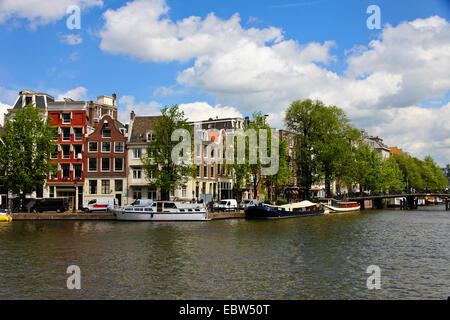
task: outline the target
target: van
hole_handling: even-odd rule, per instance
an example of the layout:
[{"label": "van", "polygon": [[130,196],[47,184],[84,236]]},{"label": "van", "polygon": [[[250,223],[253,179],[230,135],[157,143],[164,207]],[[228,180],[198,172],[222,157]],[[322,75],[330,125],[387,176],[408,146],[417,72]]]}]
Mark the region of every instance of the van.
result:
[{"label": "van", "polygon": [[111,211],[116,208],[117,208],[118,204],[118,199],[112,198],[98,198],[90,200],[87,204],[85,204],[82,209],[86,212],[99,211]]},{"label": "van", "polygon": [[33,212],[56,211],[58,213],[67,211],[69,207],[69,205],[67,199],[63,198],[43,198],[45,199],[36,200],[36,201],[31,209],[32,213]]},{"label": "van", "polygon": [[253,199],[247,199],[249,200],[244,200],[240,203],[240,207],[242,208],[246,208],[256,206],[260,205],[259,204],[259,202],[257,200]]},{"label": "van", "polygon": [[214,209],[230,210],[234,210],[238,208],[238,205],[236,200],[234,199],[224,199],[226,200],[222,200],[218,203],[214,205]]}]

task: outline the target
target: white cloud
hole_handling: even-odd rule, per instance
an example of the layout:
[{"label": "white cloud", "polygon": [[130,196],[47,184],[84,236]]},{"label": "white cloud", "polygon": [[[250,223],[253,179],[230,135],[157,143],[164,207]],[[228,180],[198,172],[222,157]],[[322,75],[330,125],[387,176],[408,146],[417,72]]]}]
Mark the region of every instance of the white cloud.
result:
[{"label": "white cloud", "polygon": [[81,36],[77,34],[66,34],[61,36],[61,42],[65,43],[69,45],[76,45],[81,44],[83,40]]},{"label": "white cloud", "polygon": [[7,112],[7,108],[8,109],[12,108],[12,106],[5,104],[1,102],[0,103],[0,125],[4,126],[4,116]]},{"label": "white cloud", "polygon": [[162,106],[161,104],[155,101],[152,101],[148,103],[144,102],[140,102],[136,103],[134,96],[126,95],[128,96],[123,96],[118,100],[119,116],[119,120],[123,123],[128,123],[130,119],[130,115],[133,110],[137,116],[146,116],[161,115],[160,110]]},{"label": "white cloud", "polygon": [[186,117],[191,121],[198,121],[207,120],[211,118],[215,119],[216,117],[223,118],[242,117],[242,115],[236,108],[228,106],[224,106],[220,105],[212,106],[205,102],[193,102],[195,103],[180,104],[179,107],[184,112]]},{"label": "white cloud", "polygon": [[[197,88],[201,91],[215,96],[220,105],[237,106],[241,112],[250,113],[258,109],[269,114],[269,121],[282,128],[283,113],[292,101],[299,99],[312,98],[343,108],[356,126],[375,132],[391,144],[402,144],[420,157],[430,153],[442,162],[449,158],[448,152],[443,149],[449,137],[432,134],[424,135],[417,127],[400,126],[398,118],[413,122],[414,117],[424,117],[429,120],[423,130],[428,132],[438,118],[430,115],[435,112],[441,116],[447,115],[445,106],[437,109],[426,109],[418,106],[421,102],[432,99],[442,100],[446,104],[445,94],[450,90],[450,26],[448,21],[436,16],[402,23],[396,26],[385,25],[378,38],[367,45],[358,45],[345,52],[347,67],[341,75],[331,71],[328,65],[337,59],[330,53],[336,43],[332,41],[302,44],[293,39],[284,39],[282,30],[274,27],[264,28],[243,28],[238,13],[225,20],[210,14],[203,18],[191,16],[176,22],[169,17],[169,8],[164,0],[145,1],[135,0],[116,10],[107,10],[104,15],[105,23],[101,33],[101,49],[112,54],[123,54],[145,61],[161,62],[176,61],[192,61],[191,65],[180,72],[177,77],[177,85]],[[398,128],[403,128],[402,135],[393,133]],[[406,120],[404,113],[411,115]]]},{"label": "white cloud", "polygon": [[0,25],[11,18],[18,18],[27,19],[30,23],[30,27],[35,28],[40,25],[44,25],[58,20],[67,15],[66,11],[69,6],[74,5],[79,6],[81,10],[81,15],[84,14],[82,10],[90,7],[103,5],[103,0],[47,0],[43,1],[39,0],[2,0],[0,3]]},{"label": "white cloud", "polygon": [[87,97],[87,89],[84,87],[80,86],[80,87],[75,88],[67,91],[67,92],[60,94],[57,96],[57,100],[62,100],[65,98],[69,98],[77,101],[81,100],[85,100]]}]

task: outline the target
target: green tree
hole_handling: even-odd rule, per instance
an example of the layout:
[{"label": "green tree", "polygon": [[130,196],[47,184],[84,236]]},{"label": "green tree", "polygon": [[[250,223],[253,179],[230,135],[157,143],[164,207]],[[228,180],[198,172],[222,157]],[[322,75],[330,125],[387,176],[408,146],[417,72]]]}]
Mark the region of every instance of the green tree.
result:
[{"label": "green tree", "polygon": [[288,142],[285,140],[279,142],[279,167],[278,172],[274,175],[265,177],[265,183],[267,187],[268,191],[268,197],[273,203],[277,200],[282,191],[284,187],[290,184],[292,176],[292,169],[289,165],[291,160],[291,158],[288,153]]},{"label": "green tree", "polygon": [[49,161],[50,154],[56,151],[57,146],[51,143],[57,132],[57,128],[50,125],[50,119],[45,117],[40,113],[40,109],[31,104],[27,104],[24,108],[18,109],[14,114],[12,119],[7,121],[4,126],[4,132],[1,138],[0,149],[0,161],[1,179],[4,186],[9,190],[15,194],[20,194],[22,207],[23,210],[24,201],[26,194],[42,188],[49,173],[57,173],[57,163],[53,163]]},{"label": "green tree", "polygon": [[319,180],[319,177],[317,173],[319,165],[317,157],[315,157],[315,148],[318,137],[318,133],[321,129],[321,112],[323,103],[319,101],[313,101],[309,99],[302,101],[294,101],[290,106],[286,112],[284,121],[288,129],[299,135],[300,143],[296,151],[296,159],[298,170],[298,179],[299,183],[305,191],[305,197],[310,199],[310,190],[313,183]]},{"label": "green tree", "polygon": [[[172,141],[172,134],[178,129],[183,129],[188,131],[192,142],[193,131],[191,126],[185,117],[184,112],[176,105],[170,108],[166,107],[162,110],[162,115],[160,119],[154,123],[153,134],[153,139],[148,143],[145,154],[142,159],[147,177],[152,177],[149,182],[149,187],[161,190],[161,200],[170,200],[170,190],[175,190],[181,186],[185,186],[188,180],[196,174],[196,169],[190,158],[188,162],[178,163],[172,159],[172,153],[174,149],[181,141]],[[192,154],[192,144],[189,142],[190,153]]]}]

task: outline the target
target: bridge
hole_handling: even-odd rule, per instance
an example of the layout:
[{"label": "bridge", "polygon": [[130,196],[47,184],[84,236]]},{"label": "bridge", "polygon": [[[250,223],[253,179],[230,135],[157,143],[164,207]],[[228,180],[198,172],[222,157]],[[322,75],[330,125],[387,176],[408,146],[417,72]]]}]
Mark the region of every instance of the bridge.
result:
[{"label": "bridge", "polygon": [[450,210],[450,194],[446,193],[410,193],[406,194],[372,195],[354,197],[349,197],[345,199],[352,201],[356,201],[361,204],[361,209],[364,209],[364,200],[370,200],[374,203],[376,208],[383,208],[383,199],[402,198],[406,198],[406,202],[402,202],[401,207],[404,209],[417,209],[418,205],[418,199],[428,197],[438,197],[444,200],[446,210]]}]

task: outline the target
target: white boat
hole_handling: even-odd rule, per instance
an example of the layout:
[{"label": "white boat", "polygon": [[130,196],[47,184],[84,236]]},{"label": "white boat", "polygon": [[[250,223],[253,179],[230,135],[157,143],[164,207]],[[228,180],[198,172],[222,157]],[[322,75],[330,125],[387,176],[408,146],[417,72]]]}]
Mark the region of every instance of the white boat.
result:
[{"label": "white boat", "polygon": [[359,211],[360,207],[359,203],[355,202],[346,202],[342,201],[330,200],[327,204],[323,203],[323,206],[329,209],[333,212],[348,212]]},{"label": "white boat", "polygon": [[114,215],[116,216],[117,220],[124,221],[151,222],[194,221],[209,221],[205,205],[203,204],[186,204],[181,202],[167,201],[151,201],[148,205],[144,206],[129,205],[124,207],[113,210]]}]

